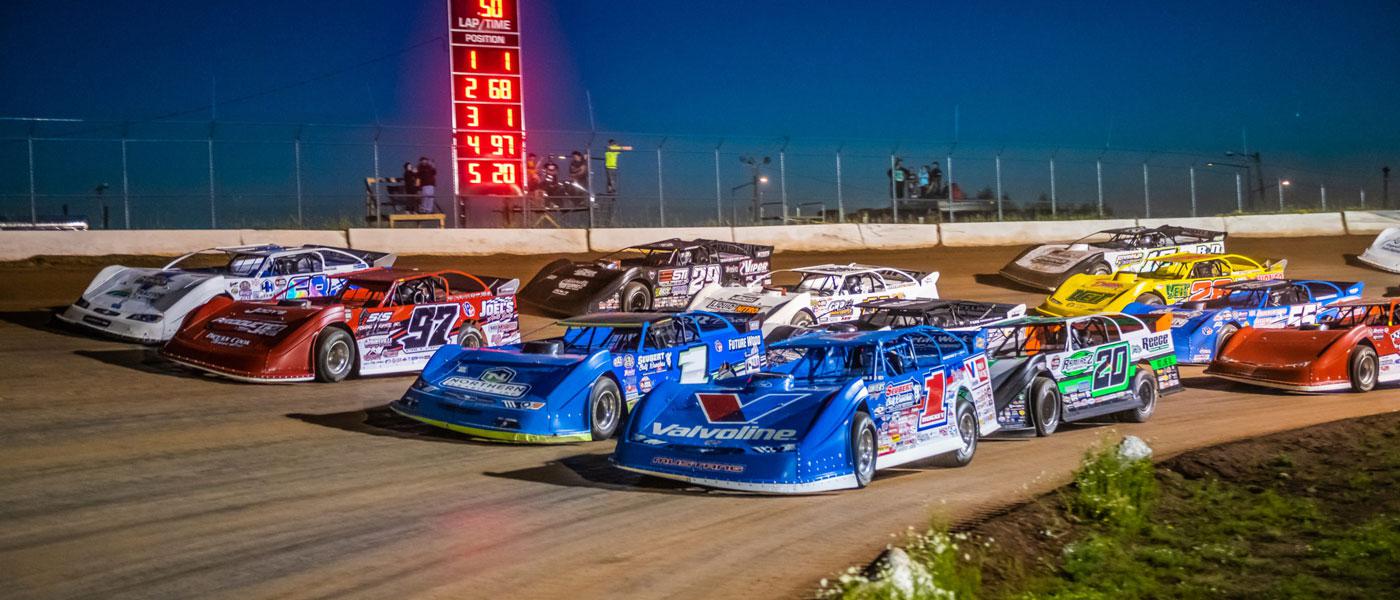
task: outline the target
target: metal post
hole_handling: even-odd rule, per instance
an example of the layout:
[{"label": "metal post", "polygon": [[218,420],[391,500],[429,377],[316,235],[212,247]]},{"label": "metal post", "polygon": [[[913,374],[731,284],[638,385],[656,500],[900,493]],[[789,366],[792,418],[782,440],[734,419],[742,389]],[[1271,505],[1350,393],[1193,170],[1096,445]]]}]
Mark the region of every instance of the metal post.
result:
[{"label": "metal post", "polygon": [[844,223],[844,202],[842,186],[842,163],[840,149],[836,153],[836,189],[838,209],[838,222]]},{"label": "metal post", "polygon": [[27,137],[28,159],[28,170],[29,196],[31,212],[31,223],[37,223],[37,207],[35,177],[34,154],[34,148],[32,132]]},{"label": "metal post", "polygon": [[780,181],[781,224],[786,225],[788,222],[788,199],[786,191],[785,164],[785,149],[779,152]]},{"label": "metal post", "polygon": [[129,192],[128,151],[127,146],[126,131],[124,127],[121,143],[122,167],[122,183],[123,203],[124,223],[125,229],[131,229],[130,215]]},{"label": "metal post", "polygon": [[300,131],[299,129],[297,135],[294,141],[294,159],[296,191],[297,217],[298,226],[304,226],[303,203],[303,186],[301,156],[301,148]]},{"label": "metal post", "polygon": [[723,225],[721,184],[720,165],[720,158],[719,147],[717,146],[714,151],[715,184],[716,198],[717,224]]},{"label": "metal post", "polygon": [[1197,216],[1197,204],[1196,181],[1194,165],[1189,168],[1190,186],[1190,216],[1194,218]]},{"label": "metal post", "polygon": [[1055,169],[1055,162],[1052,157],[1049,162],[1050,174],[1050,202],[1052,217],[1053,218],[1057,216],[1057,201],[1056,192]]},{"label": "metal post", "polygon": [[1143,166],[1144,197],[1145,209],[1144,218],[1151,218],[1150,200],[1148,164],[1144,161]]},{"label": "metal post", "polygon": [[1321,209],[1326,212],[1327,206],[1327,198],[1325,184],[1320,187],[1320,195]]},{"label": "metal post", "polygon": [[665,228],[664,180],[662,168],[662,152],[660,144],[656,149],[657,161],[658,193],[659,214],[660,226]]},{"label": "metal post", "polygon": [[1366,204],[1366,193],[1364,188],[1360,190],[1360,208],[1364,208]]},{"label": "metal post", "polygon": [[1278,195],[1278,207],[1280,212],[1283,212],[1285,209],[1284,190],[1283,181],[1280,177],[1277,181]]},{"label": "metal post", "polygon": [[1236,171],[1235,177],[1237,204],[1237,212],[1242,213],[1244,212],[1244,201],[1242,185],[1242,179],[1240,174]]},{"label": "metal post", "polygon": [[1097,185],[1097,209],[1099,218],[1104,216],[1104,199],[1102,175],[1102,167],[1101,158],[1096,161]]},{"label": "metal post", "polygon": [[[587,167],[588,178],[587,176],[588,208],[589,229],[595,228],[595,218],[596,196],[594,190],[594,180],[595,178],[591,156],[591,145],[593,141],[591,137],[585,149],[585,163]],[[529,174],[525,174],[526,180]]]},{"label": "metal post", "polygon": [[1003,210],[1003,194],[1002,189],[1001,158],[999,152],[995,157],[996,193],[997,220],[1002,221],[1004,217]]},{"label": "metal post", "polygon": [[[954,177],[953,160],[951,156],[945,157],[947,168],[948,187],[949,221],[955,221],[955,214],[953,210],[953,195]],[[941,222],[941,211],[938,211],[936,201],[935,203],[936,213]]]},{"label": "metal post", "polygon": [[215,200],[216,189],[215,182],[215,169],[213,140],[215,123],[211,122],[207,144],[208,171],[209,189],[209,203],[211,223],[211,229],[217,228]]},{"label": "metal post", "polygon": [[890,178],[889,198],[891,202],[892,212],[892,222],[899,223],[898,205],[895,187],[897,185],[894,176],[895,162],[895,158],[893,154],[890,155]]}]

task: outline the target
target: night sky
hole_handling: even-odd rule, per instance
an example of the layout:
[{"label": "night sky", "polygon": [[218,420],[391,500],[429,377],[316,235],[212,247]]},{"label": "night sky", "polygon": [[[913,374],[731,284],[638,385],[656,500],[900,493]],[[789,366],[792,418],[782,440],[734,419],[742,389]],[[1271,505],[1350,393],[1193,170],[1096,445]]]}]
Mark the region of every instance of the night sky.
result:
[{"label": "night sky", "polygon": [[[598,130],[669,135],[783,137],[806,140],[952,141],[974,144],[1175,150],[1212,154],[1249,144],[1281,162],[1338,172],[1373,172],[1386,162],[1400,164],[1400,2],[937,3],[522,1],[528,123],[532,130],[588,130],[585,90],[591,91]],[[3,3],[0,116],[73,117],[102,120],[209,120],[212,95],[221,121],[444,125],[448,119],[444,4],[361,0],[282,2],[63,1],[11,0]],[[13,170],[7,162],[4,192],[13,192]]]}]

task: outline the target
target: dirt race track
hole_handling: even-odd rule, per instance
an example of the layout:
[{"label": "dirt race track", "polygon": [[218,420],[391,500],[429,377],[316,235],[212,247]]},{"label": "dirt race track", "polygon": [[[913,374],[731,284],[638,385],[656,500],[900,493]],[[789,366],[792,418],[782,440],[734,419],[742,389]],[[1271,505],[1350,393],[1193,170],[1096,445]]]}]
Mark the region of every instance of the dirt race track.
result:
[{"label": "dirt race track", "polygon": [[[1150,424],[1071,426],[1047,439],[1012,439],[983,443],[971,467],[954,470],[918,466],[882,471],[869,489],[808,497],[762,497],[708,491],[622,473],[608,464],[612,442],[535,448],[478,442],[399,419],[383,408],[411,382],[409,376],[354,380],[340,384],[246,385],[188,373],[162,363],[151,349],[60,332],[47,326],[48,308],[70,302],[106,260],[40,261],[0,266],[0,479],[0,596],[24,598],[601,598],[796,597],[809,595],[818,579],[871,558],[897,532],[927,523],[931,516],[968,521],[1064,483],[1086,446],[1122,431],[1142,436],[1163,456],[1230,440],[1355,416],[1400,410],[1400,390],[1316,397],[1288,396],[1227,384],[1184,369],[1187,392],[1164,399]],[[775,267],[848,260],[940,270],[943,296],[1037,303],[1044,295],[1008,289],[990,274],[1016,254],[1013,248],[941,249],[882,253],[779,254]],[[1400,277],[1349,265],[1342,255],[1363,250],[1369,237],[1232,241],[1232,251],[1258,256],[1286,256],[1291,277],[1366,280],[1368,295],[1386,294]],[[526,278],[553,257],[407,258],[407,266],[460,266],[478,272]],[[547,321],[526,316],[527,332]]]}]

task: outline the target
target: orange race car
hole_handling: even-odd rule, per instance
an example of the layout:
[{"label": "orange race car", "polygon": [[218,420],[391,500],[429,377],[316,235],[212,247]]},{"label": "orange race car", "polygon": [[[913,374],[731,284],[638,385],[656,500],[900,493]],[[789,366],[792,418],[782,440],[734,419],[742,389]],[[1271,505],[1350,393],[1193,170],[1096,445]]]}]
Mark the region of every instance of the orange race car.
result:
[{"label": "orange race car", "polygon": [[1228,380],[1297,392],[1369,391],[1379,384],[1400,382],[1400,299],[1355,299],[1334,304],[1337,314],[1315,324],[1283,329],[1243,328],[1227,341],[1205,372]]}]

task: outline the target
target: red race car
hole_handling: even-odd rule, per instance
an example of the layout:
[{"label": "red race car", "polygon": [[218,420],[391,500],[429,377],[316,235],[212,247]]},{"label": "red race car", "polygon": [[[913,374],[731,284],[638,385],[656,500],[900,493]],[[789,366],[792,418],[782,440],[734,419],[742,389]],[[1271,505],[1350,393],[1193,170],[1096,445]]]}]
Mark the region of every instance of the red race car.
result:
[{"label": "red race car", "polygon": [[1233,335],[1218,352],[1216,358],[1204,372],[1229,380],[1297,392],[1369,391],[1378,384],[1400,381],[1400,299],[1354,299],[1328,306],[1336,312],[1319,320],[1318,324],[1282,329],[1245,328]]},{"label": "red race car", "polygon": [[345,282],[337,296],[272,302],[239,302],[219,296],[192,313],[161,353],[170,360],[193,368],[248,382],[340,381],[353,373],[372,375],[420,371],[437,348],[453,343],[474,347],[519,343],[520,335],[515,296],[519,280],[479,276],[451,270],[421,272],[396,269],[372,269],[344,275]]}]

